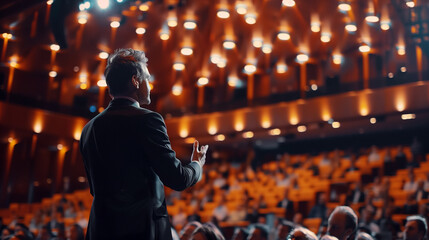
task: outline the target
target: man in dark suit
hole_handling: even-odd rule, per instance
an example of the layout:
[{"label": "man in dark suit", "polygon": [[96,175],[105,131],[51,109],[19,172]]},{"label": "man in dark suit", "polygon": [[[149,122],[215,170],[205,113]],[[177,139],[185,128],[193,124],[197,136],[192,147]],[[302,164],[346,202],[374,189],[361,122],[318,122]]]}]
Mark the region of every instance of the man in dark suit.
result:
[{"label": "man in dark suit", "polygon": [[90,215],[86,239],[143,239],[148,240],[163,239],[172,239],[171,230],[164,195],[164,184],[174,190],[181,191],[195,184],[200,180],[208,146],[202,146],[199,151],[197,141],[195,141],[190,163],[182,165],[181,161],[177,159],[175,153],[171,147],[165,124],[161,115],[139,106],[150,104],[150,89],[148,81],[150,76],[146,64],[147,60],[143,52],[130,49],[119,49],[109,57],[105,71],[106,81],[109,88],[109,92],[113,99],[105,110],[89,122],[84,128],[81,136],[80,147],[90,188],[90,192],[94,197]]}]

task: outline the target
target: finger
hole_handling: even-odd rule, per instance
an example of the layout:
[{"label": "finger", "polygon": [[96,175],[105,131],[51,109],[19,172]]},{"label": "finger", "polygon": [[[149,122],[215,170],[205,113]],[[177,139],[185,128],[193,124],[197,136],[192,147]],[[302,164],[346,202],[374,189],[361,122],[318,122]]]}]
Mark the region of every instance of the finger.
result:
[{"label": "finger", "polygon": [[208,149],[208,145],[205,145],[201,148],[204,148],[204,153],[206,153]]},{"label": "finger", "polygon": [[197,152],[198,152],[199,142],[196,140],[195,139],[193,146],[193,147],[194,150],[192,151]]}]

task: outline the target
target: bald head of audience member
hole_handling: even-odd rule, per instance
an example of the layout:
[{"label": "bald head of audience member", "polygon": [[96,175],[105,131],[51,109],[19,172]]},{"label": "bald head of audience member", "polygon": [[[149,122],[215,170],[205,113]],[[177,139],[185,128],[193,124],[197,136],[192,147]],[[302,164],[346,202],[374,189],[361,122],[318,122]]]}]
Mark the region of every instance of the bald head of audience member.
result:
[{"label": "bald head of audience member", "polygon": [[290,240],[316,240],[318,239],[316,235],[314,233],[307,229],[303,227],[298,227],[291,231],[287,239]]},{"label": "bald head of audience member", "polygon": [[427,223],[426,221],[423,217],[416,215],[412,216],[407,217],[407,219],[404,232],[403,237],[404,240],[421,240],[425,239],[425,237],[427,230]]},{"label": "bald head of audience member", "polygon": [[350,207],[346,206],[337,206],[331,214],[328,220],[328,234],[333,236],[341,240],[347,240],[349,236],[353,234],[357,227],[358,219],[355,213]]},{"label": "bald head of audience member", "polygon": [[197,228],[202,226],[202,224],[196,221],[192,221],[188,223],[187,223],[183,228],[180,233],[179,238],[180,236],[180,240],[187,240],[191,239],[191,236],[192,234]]}]

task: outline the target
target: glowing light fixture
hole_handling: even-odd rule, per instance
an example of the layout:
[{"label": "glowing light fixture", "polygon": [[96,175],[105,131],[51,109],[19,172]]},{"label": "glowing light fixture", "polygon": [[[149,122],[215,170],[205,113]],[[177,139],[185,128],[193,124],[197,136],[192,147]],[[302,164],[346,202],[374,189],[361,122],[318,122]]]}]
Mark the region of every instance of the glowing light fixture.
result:
[{"label": "glowing light fixture", "polygon": [[204,86],[208,84],[209,83],[209,79],[206,77],[200,77],[197,82],[197,85],[200,86]]},{"label": "glowing light fixture", "polygon": [[256,72],[257,68],[256,69],[255,62],[253,61],[247,61],[247,63],[244,67],[244,72],[247,74],[254,74],[252,73]]},{"label": "glowing light fixture", "polygon": [[180,137],[185,138],[187,137],[189,133],[187,129],[182,129],[181,131],[180,129],[179,135]]},{"label": "glowing light fixture", "polygon": [[263,44],[263,40],[260,38],[253,38],[252,43],[255,48],[261,48]]},{"label": "glowing light fixture", "polygon": [[60,46],[56,44],[52,44],[51,46],[50,44],[50,49],[53,51],[59,51],[60,50]]},{"label": "glowing light fixture", "polygon": [[341,126],[340,122],[335,121],[332,123],[332,127],[335,128],[339,128]]},{"label": "glowing light fixture", "polygon": [[84,90],[88,88],[88,85],[86,83],[82,83],[79,85],[80,89]]},{"label": "glowing light fixture", "polygon": [[182,94],[183,90],[183,88],[181,84],[175,84],[174,86],[173,84],[172,90],[172,94],[176,96],[178,96]]},{"label": "glowing light fixture", "polygon": [[320,40],[321,38],[321,41],[325,43],[330,42],[331,38],[331,34],[326,32],[322,32],[321,36]]},{"label": "glowing light fixture", "polygon": [[185,64],[181,62],[175,62],[173,65],[173,69],[177,71],[181,71],[185,69]]},{"label": "glowing light fixture", "polygon": [[404,73],[405,72],[407,71],[407,68],[404,66],[403,65],[400,69],[400,71]]},{"label": "glowing light fixture", "polygon": [[141,35],[145,33],[146,31],[146,29],[142,27],[140,27],[136,29],[136,34]]},{"label": "glowing light fixture", "polygon": [[402,114],[401,117],[402,120],[411,120],[416,118],[416,115],[411,113],[407,114]]},{"label": "glowing light fixture", "polygon": [[377,16],[373,13],[369,13],[365,18],[366,21],[370,23],[375,23],[379,21],[379,17]]},{"label": "glowing light fixture", "polygon": [[168,40],[170,37],[170,33],[166,31],[162,31],[161,33],[160,31],[160,39],[166,41],[164,40]]},{"label": "glowing light fixture", "polygon": [[372,117],[371,119],[370,117],[370,122],[371,124],[375,124],[377,122],[376,118]]},{"label": "glowing light fixture", "polygon": [[55,71],[50,71],[49,74],[50,77],[55,78],[57,76],[57,72]]},{"label": "glowing light fixture", "polygon": [[401,56],[406,54],[405,46],[397,46],[397,51],[398,55],[402,55]]},{"label": "glowing light fixture", "polygon": [[278,128],[273,129],[269,130],[269,135],[276,136],[277,136],[281,134],[281,130]]},{"label": "glowing light fixture", "polygon": [[254,14],[249,13],[245,14],[245,22],[250,25],[252,25],[256,23],[256,15]]},{"label": "glowing light fixture", "polygon": [[225,58],[221,58],[216,65],[217,65],[217,67],[221,68],[225,68],[226,66],[227,60]]},{"label": "glowing light fixture", "polygon": [[407,7],[412,8],[416,7],[415,6],[415,4],[413,0],[407,0],[406,3]]},{"label": "glowing light fixture", "polygon": [[296,60],[297,62],[302,63],[307,62],[309,60],[309,56],[307,54],[301,53],[297,55]]},{"label": "glowing light fixture", "polygon": [[211,135],[215,135],[217,133],[218,129],[217,130],[216,126],[210,126],[208,129],[208,133]]},{"label": "glowing light fixture", "polygon": [[107,84],[105,79],[101,79],[97,81],[97,86],[102,87],[107,87]]},{"label": "glowing light fixture", "polygon": [[218,9],[217,14],[218,17],[222,19],[226,19],[230,17],[230,14],[228,9],[220,8],[222,9]]},{"label": "glowing light fixture", "polygon": [[338,65],[342,63],[342,56],[337,54],[335,54],[331,57],[333,58],[333,63]]},{"label": "glowing light fixture", "polygon": [[368,45],[364,43],[364,45],[363,43],[360,47],[359,45],[359,51],[363,53],[369,52],[370,50],[370,49],[369,45]]},{"label": "glowing light fixture", "polygon": [[284,41],[287,40],[291,39],[290,38],[290,34],[289,33],[284,31],[280,31],[277,35],[277,38]]},{"label": "glowing light fixture", "polygon": [[250,139],[248,138],[253,138],[254,134],[252,131],[248,131],[246,132],[245,132],[242,134],[243,138]]},{"label": "glowing light fixture", "polygon": [[272,52],[272,44],[266,43],[265,42],[262,46],[262,51],[263,53],[268,54]]},{"label": "glowing light fixture", "polygon": [[11,38],[12,40],[13,35],[9,33],[2,33],[2,38],[10,40]]},{"label": "glowing light fixture", "polygon": [[390,28],[390,21],[381,21],[380,24],[380,28],[385,31],[389,30]]},{"label": "glowing light fixture", "polygon": [[169,17],[167,20],[167,25],[170,27],[176,27],[178,25],[177,18],[178,17]]},{"label": "glowing light fixture", "polygon": [[149,10],[149,4],[146,2],[139,5],[139,10],[143,12],[145,12]]},{"label": "glowing light fixture", "polygon": [[215,136],[215,141],[224,141],[226,139],[225,135],[221,134]]},{"label": "glowing light fixture", "polygon": [[345,12],[348,11],[352,10],[351,9],[351,7],[350,3],[346,2],[342,2],[338,5],[338,9]]},{"label": "glowing light fixture", "polygon": [[236,77],[230,76],[232,77],[228,77],[228,85],[231,87],[236,87],[238,84],[240,80]]},{"label": "glowing light fixture", "polygon": [[317,84],[311,84],[311,90],[313,91],[317,91],[318,87]]},{"label": "glowing light fixture", "polygon": [[104,10],[108,8],[110,5],[110,1],[108,0],[97,0],[97,4],[99,8]]},{"label": "glowing light fixture", "polygon": [[197,25],[196,21],[192,20],[185,20],[184,24],[184,28],[190,30],[192,30],[196,28],[197,26]]},{"label": "glowing light fixture", "polygon": [[82,25],[87,23],[88,18],[88,14],[85,12],[79,12],[77,17],[78,21],[78,23]]},{"label": "glowing light fixture", "polygon": [[223,42],[223,47],[226,49],[230,49],[228,50],[235,48],[236,45],[234,41],[232,40],[226,40]]},{"label": "glowing light fixture", "polygon": [[193,53],[193,49],[190,47],[186,47],[188,46],[184,47],[181,49],[181,54],[187,56],[192,55]]},{"label": "glowing light fixture", "polygon": [[47,0],[46,4],[47,2],[47,5],[51,5],[53,2],[53,0]]},{"label": "glowing light fixture", "polygon": [[311,31],[317,33],[315,32],[320,32],[321,28],[320,27],[320,23],[318,22],[312,22],[311,25]]},{"label": "glowing light fixture", "polygon": [[296,5],[294,4],[296,4],[294,0],[282,0],[282,5],[288,7],[292,7]]},{"label": "glowing light fixture", "polygon": [[210,59],[210,60],[213,64],[217,64],[221,59],[221,56],[218,54],[211,54]]},{"label": "glowing light fixture", "polygon": [[348,23],[345,25],[345,29],[349,32],[355,32],[357,31],[357,27],[356,24],[352,23]]},{"label": "glowing light fixture", "polygon": [[300,132],[304,132],[308,129],[307,128],[305,125],[301,125],[297,127],[297,131]]},{"label": "glowing light fixture", "polygon": [[110,24],[111,28],[118,28],[120,26],[120,22],[115,20],[116,21],[112,21]]},{"label": "glowing light fixture", "polygon": [[281,74],[286,73],[287,69],[287,65],[283,63],[277,63],[276,68],[277,73]]},{"label": "glowing light fixture", "polygon": [[244,3],[237,3],[235,7],[237,13],[241,15],[245,15],[247,12],[247,5]]},{"label": "glowing light fixture", "polygon": [[106,52],[100,52],[99,55],[100,58],[103,59],[107,59],[109,56],[110,55]]}]

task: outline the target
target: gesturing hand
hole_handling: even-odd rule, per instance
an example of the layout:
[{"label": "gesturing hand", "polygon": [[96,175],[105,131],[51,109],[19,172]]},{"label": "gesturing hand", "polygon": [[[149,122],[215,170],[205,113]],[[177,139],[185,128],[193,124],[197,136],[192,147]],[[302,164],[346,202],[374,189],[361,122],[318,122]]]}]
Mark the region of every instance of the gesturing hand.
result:
[{"label": "gesturing hand", "polygon": [[202,167],[205,163],[206,157],[206,153],[208,149],[208,145],[201,146],[200,150],[198,149],[199,147],[199,142],[197,141],[195,141],[193,145],[193,150],[191,158],[191,161],[198,161],[201,166]]}]

